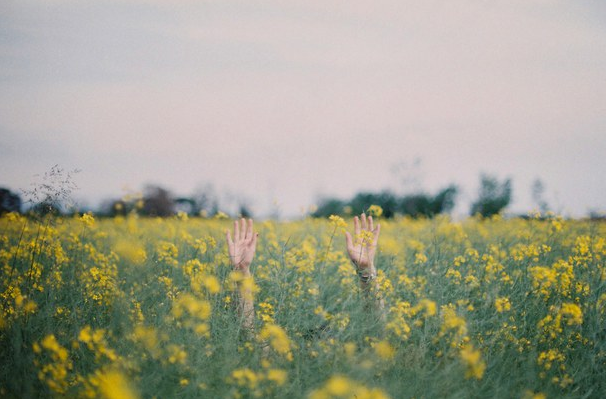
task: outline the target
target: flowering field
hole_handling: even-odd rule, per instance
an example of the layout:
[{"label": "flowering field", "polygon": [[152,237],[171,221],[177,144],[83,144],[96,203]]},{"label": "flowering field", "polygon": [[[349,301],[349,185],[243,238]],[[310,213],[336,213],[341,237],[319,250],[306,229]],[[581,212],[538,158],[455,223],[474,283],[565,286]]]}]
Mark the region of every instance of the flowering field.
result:
[{"label": "flowering field", "polygon": [[195,219],[141,219],[135,216],[97,221],[90,217],[33,220],[9,213],[0,219],[0,359],[0,397],[212,398],[438,398],[501,397],[505,398],[606,397],[606,223],[567,221],[554,217],[527,220],[471,219],[456,223],[447,219],[382,221],[377,266],[380,292],[385,302],[385,318],[377,317],[364,303],[355,271],[344,250],[342,219],[256,223],[260,234],[253,264],[255,312],[254,334],[245,334],[234,306],[237,275],[231,269],[224,237],[230,221]]}]

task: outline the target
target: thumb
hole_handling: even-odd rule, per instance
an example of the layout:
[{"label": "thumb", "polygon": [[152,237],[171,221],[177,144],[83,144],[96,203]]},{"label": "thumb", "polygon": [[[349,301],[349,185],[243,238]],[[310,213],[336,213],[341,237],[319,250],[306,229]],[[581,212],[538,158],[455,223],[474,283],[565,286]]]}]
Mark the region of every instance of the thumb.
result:
[{"label": "thumb", "polygon": [[353,242],[351,234],[349,232],[345,232],[346,243],[346,247],[349,252],[353,251]]}]

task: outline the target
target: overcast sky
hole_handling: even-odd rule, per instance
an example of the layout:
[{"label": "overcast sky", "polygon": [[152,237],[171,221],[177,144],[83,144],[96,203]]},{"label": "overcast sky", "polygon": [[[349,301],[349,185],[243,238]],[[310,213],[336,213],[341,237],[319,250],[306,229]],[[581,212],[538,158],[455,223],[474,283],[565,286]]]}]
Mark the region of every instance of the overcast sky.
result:
[{"label": "overcast sky", "polygon": [[[259,215],[278,205],[283,215],[293,215],[327,195],[347,197],[360,190],[390,189],[399,193],[419,188],[432,193],[454,182],[461,187],[458,212],[466,212],[477,193],[480,172],[514,180],[513,212],[532,210],[531,183],[539,177],[544,183],[546,199],[555,210],[575,216],[606,209],[606,2],[600,0],[551,0],[287,1],[195,1],[127,0],[121,1],[3,0],[0,6],[0,185],[16,190],[29,187],[32,177],[58,163],[66,169],[79,169],[76,197],[90,205],[143,188],[146,183],[161,184],[178,195],[188,195],[209,182],[219,190],[242,194]],[[402,179],[415,176],[417,184],[402,184]]]}]

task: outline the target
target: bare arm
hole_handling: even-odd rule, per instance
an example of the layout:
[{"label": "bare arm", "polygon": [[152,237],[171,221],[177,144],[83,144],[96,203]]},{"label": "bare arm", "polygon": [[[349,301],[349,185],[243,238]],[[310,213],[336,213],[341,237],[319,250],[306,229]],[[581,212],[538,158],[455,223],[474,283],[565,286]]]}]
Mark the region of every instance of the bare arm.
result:
[{"label": "bare arm", "polygon": [[226,235],[230,260],[233,268],[238,274],[236,280],[237,289],[236,294],[236,300],[237,312],[241,319],[241,324],[244,331],[249,335],[253,335],[254,331],[254,302],[252,289],[253,285],[252,276],[250,272],[250,266],[255,255],[258,233],[254,232],[252,219],[247,220],[243,219],[234,222],[234,236],[232,240],[230,230],[227,230]]},{"label": "bare arm", "polygon": [[384,320],[384,301],[380,292],[378,283],[376,279],[377,273],[374,262],[376,250],[380,233],[380,224],[374,225],[372,216],[367,217],[363,212],[361,217],[354,217],[354,237],[348,232],[345,233],[347,250],[349,257],[356,267],[359,278],[361,288],[366,299],[366,304],[380,319]]}]

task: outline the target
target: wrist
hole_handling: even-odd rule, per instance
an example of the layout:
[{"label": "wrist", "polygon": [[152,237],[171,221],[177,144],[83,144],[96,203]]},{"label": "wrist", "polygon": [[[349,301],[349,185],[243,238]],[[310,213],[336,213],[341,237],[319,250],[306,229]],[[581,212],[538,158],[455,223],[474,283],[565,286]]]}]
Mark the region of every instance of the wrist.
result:
[{"label": "wrist", "polygon": [[377,274],[376,270],[373,265],[362,269],[358,268],[357,273],[358,276],[362,284],[367,284],[371,281],[375,280],[377,276]]},{"label": "wrist", "polygon": [[244,277],[250,277],[251,275],[251,273],[248,266],[245,267],[241,266],[236,266],[235,269],[238,272]]},{"label": "wrist", "polygon": [[362,273],[367,274],[371,274],[371,273],[376,275],[376,269],[373,263],[365,266],[356,265],[356,270],[358,274]]}]

